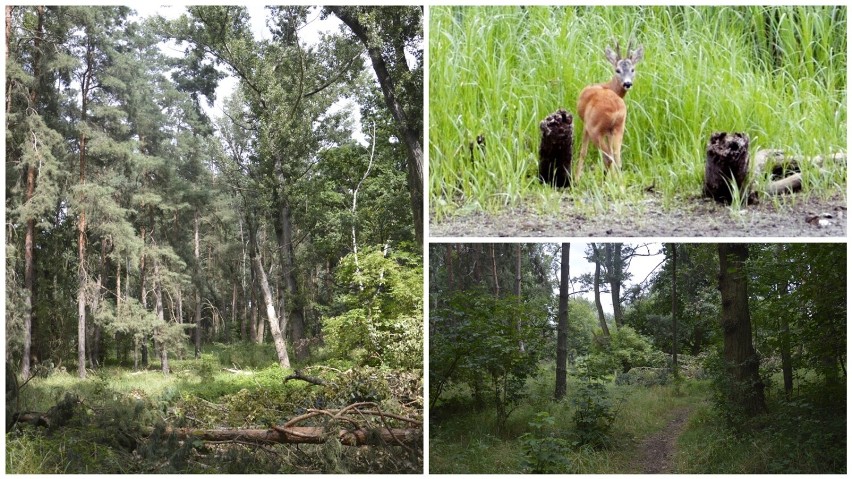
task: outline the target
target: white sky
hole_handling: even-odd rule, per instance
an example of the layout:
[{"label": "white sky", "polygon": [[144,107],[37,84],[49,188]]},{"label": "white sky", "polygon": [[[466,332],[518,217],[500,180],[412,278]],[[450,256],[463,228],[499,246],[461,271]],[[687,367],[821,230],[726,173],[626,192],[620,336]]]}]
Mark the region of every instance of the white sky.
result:
[{"label": "white sky", "polygon": [[[628,269],[632,276],[622,288],[622,293],[631,286],[643,281],[660,263],[664,258],[663,254],[651,256],[638,256],[633,258]],[[574,278],[585,273],[594,273],[594,263],[588,261],[585,257],[585,253],[588,243],[581,243],[571,242],[569,258],[570,268],[570,276]],[[604,311],[610,314],[614,313],[610,293],[601,293],[601,300]],[[661,243],[648,243],[647,249],[644,247],[639,250],[642,254],[649,252],[653,254],[661,250]],[[594,302],[594,292],[590,292],[580,295],[590,301]],[[577,284],[571,284],[571,292],[579,288]]]}]

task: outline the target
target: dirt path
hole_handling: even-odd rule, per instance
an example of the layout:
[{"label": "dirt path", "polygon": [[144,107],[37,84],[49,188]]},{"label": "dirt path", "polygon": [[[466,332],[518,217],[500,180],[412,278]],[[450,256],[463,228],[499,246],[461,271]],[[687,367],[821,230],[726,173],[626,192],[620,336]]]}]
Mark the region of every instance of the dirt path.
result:
[{"label": "dirt path", "polygon": [[645,439],[639,447],[639,454],[634,461],[632,469],[635,473],[654,474],[660,474],[673,473],[673,464],[675,443],[685,427],[692,410],[688,406],[677,410],[668,424],[659,432]]},{"label": "dirt path", "polygon": [[578,212],[570,198],[564,198],[557,212],[543,213],[531,203],[493,215],[480,212],[446,218],[437,223],[431,218],[429,234],[434,237],[661,237],[846,237],[846,199],[840,196],[825,200],[810,198],[777,207],[768,201],[746,207],[738,213],[732,213],[729,208],[708,200],[697,198],[683,200],[676,209],[665,211],[659,199],[649,195],[646,201],[604,214],[589,215]]}]

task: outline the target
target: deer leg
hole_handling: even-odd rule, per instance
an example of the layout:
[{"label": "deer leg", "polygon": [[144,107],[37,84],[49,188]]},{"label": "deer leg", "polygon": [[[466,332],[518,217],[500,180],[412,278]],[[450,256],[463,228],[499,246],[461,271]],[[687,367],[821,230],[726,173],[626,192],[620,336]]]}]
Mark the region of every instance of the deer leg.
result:
[{"label": "deer leg", "polygon": [[617,168],[620,170],[622,165],[621,164],[621,150],[624,131],[624,125],[623,123],[614,129],[611,139],[611,146]]},{"label": "deer leg", "polygon": [[575,181],[579,180],[582,174],[584,160],[588,149],[588,145],[590,138],[588,131],[584,127],[582,142],[579,156],[575,170]]},{"label": "deer leg", "polygon": [[613,161],[612,148],[612,137],[609,135],[603,135],[599,141],[598,146],[602,154],[604,160],[605,170],[609,170],[611,166]]}]

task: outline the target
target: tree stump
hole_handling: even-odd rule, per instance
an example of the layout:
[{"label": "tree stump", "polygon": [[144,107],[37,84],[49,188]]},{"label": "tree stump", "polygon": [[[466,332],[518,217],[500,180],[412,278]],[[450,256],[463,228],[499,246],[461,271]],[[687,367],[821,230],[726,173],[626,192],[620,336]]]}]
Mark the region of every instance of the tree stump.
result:
[{"label": "tree stump", "polygon": [[561,188],[570,186],[571,182],[573,138],[573,116],[564,109],[560,109],[547,117],[539,123],[542,134],[539,152],[539,179],[544,183]]},{"label": "tree stump", "polygon": [[703,193],[705,197],[710,197],[719,202],[729,204],[733,201],[732,185],[735,184],[741,196],[747,186],[747,180],[749,165],[749,140],[747,135],[743,133],[734,133],[718,132],[711,135],[706,152],[706,163]]}]

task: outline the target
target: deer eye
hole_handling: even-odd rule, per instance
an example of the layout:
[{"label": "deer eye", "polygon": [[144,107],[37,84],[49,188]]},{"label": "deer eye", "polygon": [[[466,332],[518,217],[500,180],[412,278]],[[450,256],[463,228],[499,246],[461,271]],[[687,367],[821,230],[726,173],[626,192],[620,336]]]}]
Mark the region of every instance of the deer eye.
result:
[{"label": "deer eye", "polygon": [[621,74],[622,72],[623,71],[619,68],[617,68],[616,71],[617,74]]},{"label": "deer eye", "polygon": [[631,73],[635,72],[635,69],[631,68]]}]

